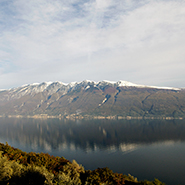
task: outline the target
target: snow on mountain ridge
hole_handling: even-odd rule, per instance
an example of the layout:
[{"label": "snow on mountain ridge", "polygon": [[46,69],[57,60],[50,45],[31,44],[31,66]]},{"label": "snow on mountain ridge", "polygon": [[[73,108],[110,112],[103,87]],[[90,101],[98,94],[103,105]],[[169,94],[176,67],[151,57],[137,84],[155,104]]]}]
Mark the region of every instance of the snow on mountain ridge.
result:
[{"label": "snow on mountain ridge", "polygon": [[136,86],[134,87],[141,86],[127,81],[123,81],[121,80],[115,83],[119,85],[117,86]]},{"label": "snow on mountain ridge", "polygon": [[115,84],[117,82],[115,81],[104,80],[99,82],[106,82],[111,84]]},{"label": "snow on mountain ridge", "polygon": [[102,88],[107,85],[110,85],[116,87],[122,87],[120,86],[129,87],[148,88],[164,89],[173,90],[181,90],[180,88],[168,87],[149,86],[145,85],[140,85],[136,84],[126,81],[121,81],[123,80],[117,81],[119,82],[105,80],[97,82],[89,80],[83,80],[85,81],[78,82],[64,83],[59,81],[53,82],[46,82],[40,83],[26,84],[20,87],[8,90],[10,96],[21,97],[21,96],[30,94],[42,92],[46,91],[49,93],[47,94],[52,94],[60,90],[61,91],[65,94],[66,93],[70,90],[71,91],[81,87],[85,89],[89,89],[86,87],[90,87],[92,84],[94,87],[98,87]]},{"label": "snow on mountain ridge", "polygon": [[[170,89],[179,90],[182,88],[168,87],[153,86],[145,85],[141,85],[126,81],[120,80],[116,82],[117,81],[113,81],[105,80],[99,81],[97,82],[89,80],[86,80],[78,82],[76,81],[68,83],[64,83],[59,81],[51,82],[47,82],[39,83],[27,84],[20,87],[31,86],[37,86],[46,85],[46,88],[51,85],[57,83],[61,84],[63,86],[73,87],[77,85],[84,84],[82,85],[92,83],[95,85],[101,84],[104,83],[108,84],[117,85],[120,87],[120,86],[124,86],[133,87],[131,86],[138,87],[149,88],[166,89]],[[16,87],[15,89],[17,89]]]}]

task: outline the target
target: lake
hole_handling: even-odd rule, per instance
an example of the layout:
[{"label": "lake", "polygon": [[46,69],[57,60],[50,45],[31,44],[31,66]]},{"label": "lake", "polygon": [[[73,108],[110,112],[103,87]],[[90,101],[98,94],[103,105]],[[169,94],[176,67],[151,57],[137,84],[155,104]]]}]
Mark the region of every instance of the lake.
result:
[{"label": "lake", "polygon": [[72,160],[74,159],[85,167],[85,169],[95,169],[99,167],[108,167],[115,172],[130,174],[138,178],[138,180],[153,180],[157,178],[169,185],[185,184],[185,121],[181,120],[96,120],[79,120],[73,121],[69,120],[49,119],[5,118],[0,118],[0,142],[4,143],[8,142],[9,145],[27,152],[41,152],[48,153],[55,156],[63,156],[67,159]]}]

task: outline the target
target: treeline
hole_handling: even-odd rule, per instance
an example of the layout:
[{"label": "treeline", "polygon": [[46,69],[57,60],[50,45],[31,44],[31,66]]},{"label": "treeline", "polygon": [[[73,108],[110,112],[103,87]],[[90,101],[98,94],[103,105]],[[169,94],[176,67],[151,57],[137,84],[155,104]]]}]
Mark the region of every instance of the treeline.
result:
[{"label": "treeline", "polygon": [[27,153],[15,148],[11,147],[8,143],[4,144],[0,143],[0,184],[3,185],[39,185],[124,185],[122,184],[131,185],[165,185],[156,178],[153,182],[147,181],[139,181],[131,175],[125,175],[117,173],[113,173],[109,168],[99,168],[95,170],[86,170],[74,160],[71,162],[65,158],[61,157],[50,156],[49,154],[41,153],[32,153],[34,152]]}]

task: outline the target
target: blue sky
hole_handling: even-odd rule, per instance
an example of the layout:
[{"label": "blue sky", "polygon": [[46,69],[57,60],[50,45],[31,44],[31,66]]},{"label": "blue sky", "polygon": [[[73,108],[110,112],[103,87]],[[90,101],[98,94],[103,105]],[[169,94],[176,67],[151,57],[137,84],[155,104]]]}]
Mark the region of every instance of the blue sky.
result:
[{"label": "blue sky", "polygon": [[139,84],[149,85],[179,87],[185,87],[185,36],[185,1],[181,0],[70,0],[66,1],[62,0],[33,0],[29,1],[21,0],[0,0],[0,89],[5,89],[20,86],[24,84],[47,81],[61,81],[67,83],[75,81],[90,80],[98,81],[105,80],[110,80],[114,81],[123,80]]}]

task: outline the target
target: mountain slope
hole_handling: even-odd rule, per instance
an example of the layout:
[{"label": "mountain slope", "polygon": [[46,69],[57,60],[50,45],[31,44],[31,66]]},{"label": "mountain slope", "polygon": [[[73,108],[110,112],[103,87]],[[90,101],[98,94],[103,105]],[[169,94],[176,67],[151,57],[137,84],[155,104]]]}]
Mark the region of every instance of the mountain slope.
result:
[{"label": "mountain slope", "polygon": [[62,116],[74,114],[79,115],[100,115],[104,116],[115,115],[123,116],[146,117],[185,117],[185,90],[176,88],[158,87],[139,85],[124,81],[113,82],[107,81],[95,82],[86,80],[81,82],[74,82],[69,84],[65,84],[61,82],[45,82],[38,84],[24,85],[24,86],[8,90],[4,90],[0,91],[0,115],[30,115],[32,116],[36,114],[60,115]]}]

